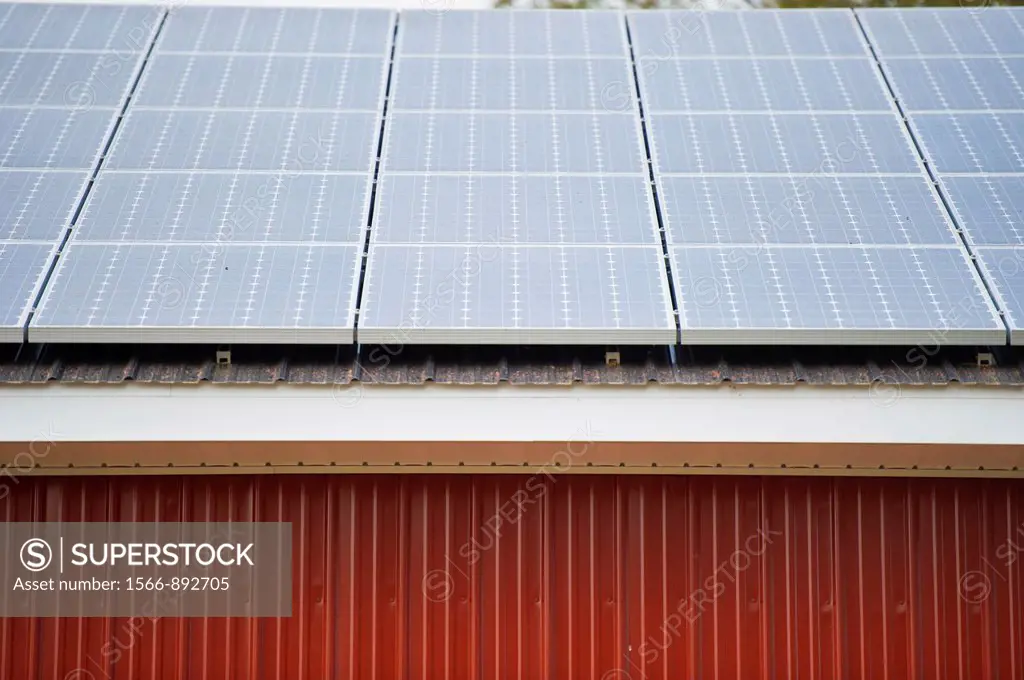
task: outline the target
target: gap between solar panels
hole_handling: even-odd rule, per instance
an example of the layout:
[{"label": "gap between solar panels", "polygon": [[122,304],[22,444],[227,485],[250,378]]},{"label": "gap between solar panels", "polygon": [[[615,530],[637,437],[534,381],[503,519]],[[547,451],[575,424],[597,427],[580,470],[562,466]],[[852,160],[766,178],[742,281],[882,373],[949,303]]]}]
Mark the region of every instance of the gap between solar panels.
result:
[{"label": "gap between solar panels", "polygon": [[[1005,276],[998,264],[1024,250],[1024,241],[1005,241],[1018,227],[1021,110],[1018,55],[1024,42],[1019,10],[870,10],[862,12],[827,10],[721,12],[481,11],[416,12],[184,7],[171,11],[27,334],[31,342],[593,345],[747,344],[1003,345],[1008,333],[988,290],[1016,328],[1022,277]],[[911,82],[939,82],[921,96],[905,94],[894,71],[977,51],[978,84],[968,104],[942,89],[956,85],[910,73]],[[12,7],[17,33],[6,32],[0,4],[0,50],[12,39],[32,49],[47,19]],[[970,223],[979,220],[1000,224],[1004,241],[978,241]],[[952,131],[974,140],[966,158],[942,143]],[[1001,98],[985,85],[992,77],[1017,88]],[[21,289],[32,278],[0,264]],[[17,209],[47,220],[37,201]],[[913,56],[891,53],[900,45],[919,45]]]}]

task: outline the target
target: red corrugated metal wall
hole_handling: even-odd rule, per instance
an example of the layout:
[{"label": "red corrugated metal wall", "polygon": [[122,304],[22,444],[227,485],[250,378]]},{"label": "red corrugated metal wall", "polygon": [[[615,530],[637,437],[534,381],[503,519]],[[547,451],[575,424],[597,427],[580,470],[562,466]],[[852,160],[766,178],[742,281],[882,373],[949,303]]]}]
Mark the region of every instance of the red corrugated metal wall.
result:
[{"label": "red corrugated metal wall", "polygon": [[294,603],[292,619],[169,619],[153,622],[121,619],[0,619],[0,677],[13,680],[421,678],[612,679],[724,678],[1018,679],[1024,677],[1020,551],[1024,549],[1024,487],[1019,482],[971,480],[590,476],[326,476],[19,478],[0,508],[5,521],[106,520],[170,521],[225,520],[291,521],[294,533]]}]

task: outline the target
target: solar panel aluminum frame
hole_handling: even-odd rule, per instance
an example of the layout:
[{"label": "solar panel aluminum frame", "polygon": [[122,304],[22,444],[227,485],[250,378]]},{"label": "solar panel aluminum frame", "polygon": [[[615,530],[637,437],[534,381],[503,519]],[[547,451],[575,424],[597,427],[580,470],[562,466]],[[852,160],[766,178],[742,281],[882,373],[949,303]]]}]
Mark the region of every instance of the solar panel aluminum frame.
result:
[{"label": "solar panel aluminum frame", "polygon": [[[684,303],[680,300],[679,319],[681,344],[686,345],[722,345],[853,346],[1000,346],[1008,343],[1008,333],[1001,313],[992,299],[978,269],[971,264],[969,254],[960,246],[919,246],[925,250],[946,250],[959,253],[990,317],[994,323],[992,328],[964,328],[909,327],[885,329],[881,328],[838,328],[816,327],[791,328],[773,327],[695,327],[688,324]],[[743,248],[739,246],[680,246],[670,247],[672,263],[677,266],[676,253],[681,250],[711,248]],[[849,246],[854,249],[875,250],[880,248],[869,246]],[[778,248],[811,249],[807,246],[774,246]],[[880,249],[906,250],[902,247],[889,248]],[[843,246],[823,246],[827,249]],[[681,291],[682,286],[677,286],[677,291]]]},{"label": "solar panel aluminum frame", "polygon": [[[58,244],[54,243],[45,259],[39,274],[29,290],[29,296],[27,302],[23,307],[15,326],[0,326],[0,343],[7,343],[20,344],[26,341],[28,331],[27,327],[31,316],[35,309],[35,304],[46,281],[54,258],[58,250]],[[0,245],[1,250],[4,246],[35,245],[43,246],[47,242],[31,241],[2,241]]]},{"label": "solar panel aluminum frame", "polygon": [[1008,292],[1003,290],[1004,277],[1002,272],[998,271],[995,263],[990,260],[990,255],[999,252],[1007,253],[1015,261],[1015,265],[1018,272],[1024,267],[1024,247],[1016,246],[980,246],[977,258],[978,265],[985,279],[990,282],[988,291],[994,300],[1007,327],[1008,344],[1012,346],[1024,346],[1024,318],[1017,317],[1013,312],[1014,305],[1009,304],[1007,298]]},{"label": "solar panel aluminum frame", "polygon": [[[565,249],[584,248],[618,248],[654,252],[658,270],[656,277],[661,290],[663,326],[619,328],[599,327],[562,327],[456,326],[416,327],[413,319],[407,315],[395,326],[375,326],[367,324],[366,303],[373,298],[369,291],[374,282],[368,265],[362,301],[363,305],[355,337],[358,343],[413,345],[448,344],[463,345],[606,345],[610,344],[640,346],[677,344],[679,336],[667,274],[666,260],[659,246],[577,246],[566,244]],[[439,247],[434,244],[389,244],[371,246],[368,261],[374,262],[374,250],[401,247]],[[500,247],[457,244],[460,249]],[[519,244],[518,248],[529,248],[537,246]],[[448,278],[455,274],[454,269]]]},{"label": "solar panel aluminum frame", "polygon": [[183,326],[111,326],[99,327],[69,326],[43,326],[31,325],[29,329],[29,341],[35,343],[97,344],[101,343],[122,344],[261,344],[270,345],[313,344],[322,345],[355,344],[355,334],[350,322],[349,327],[326,328],[289,328],[222,326],[189,327]]},{"label": "solar panel aluminum frame", "polygon": [[538,328],[478,327],[470,329],[446,328],[429,329],[404,327],[390,328],[366,327],[361,325],[356,336],[360,344],[401,345],[464,345],[468,346],[523,345],[553,346],[564,345],[598,346],[607,345],[641,346],[672,345],[677,343],[677,332],[675,328],[658,329],[654,328],[637,329],[575,328],[544,329]]},{"label": "solar panel aluminum frame", "polygon": [[1001,346],[1006,344],[1006,332],[1001,330],[908,328],[891,330],[845,329],[840,332],[824,328],[784,329],[723,328],[699,329],[689,328],[684,325],[681,330],[682,345],[747,346],[767,346],[774,345],[797,346],[921,346],[926,347],[949,346]]},{"label": "solar panel aluminum frame", "polygon": [[[352,280],[344,325],[323,327],[206,325],[200,326],[127,324],[96,326],[52,324],[41,324],[38,314],[28,329],[28,341],[36,343],[74,343],[167,344],[355,344],[355,319],[362,244],[323,245],[319,244],[299,244],[312,250],[353,248],[355,258],[355,270],[351,275]],[[56,288],[55,282],[62,272],[57,268],[37,307],[43,309]],[[196,246],[206,249],[209,243],[160,243],[148,242],[144,244],[178,248]],[[88,242],[85,247],[92,248],[107,246],[126,248],[140,244],[113,242]],[[243,246],[263,246],[274,248],[279,244],[237,244]],[[206,251],[211,259],[217,257],[217,251]]]}]

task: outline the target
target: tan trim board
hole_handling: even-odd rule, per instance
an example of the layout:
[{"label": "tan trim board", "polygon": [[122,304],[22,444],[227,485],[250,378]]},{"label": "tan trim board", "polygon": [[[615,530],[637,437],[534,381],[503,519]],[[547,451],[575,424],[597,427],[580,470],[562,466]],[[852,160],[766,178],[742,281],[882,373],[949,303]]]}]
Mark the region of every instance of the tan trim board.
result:
[{"label": "tan trim board", "polygon": [[274,441],[212,442],[35,442],[0,443],[0,466],[6,466],[5,474],[45,473],[72,474],[173,471],[177,473],[304,472],[486,472],[516,474],[538,471],[588,473],[744,474],[814,474],[915,475],[933,473],[987,476],[1024,470],[1024,446],[947,444],[717,443],[554,442],[278,442]]}]

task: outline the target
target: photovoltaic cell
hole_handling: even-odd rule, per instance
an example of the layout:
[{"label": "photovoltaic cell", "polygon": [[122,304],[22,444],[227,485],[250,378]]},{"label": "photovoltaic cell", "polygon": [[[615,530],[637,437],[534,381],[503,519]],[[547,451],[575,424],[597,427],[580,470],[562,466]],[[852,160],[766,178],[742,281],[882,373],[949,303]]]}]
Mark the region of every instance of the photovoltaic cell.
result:
[{"label": "photovoltaic cell", "polygon": [[642,145],[637,118],[632,115],[610,113],[592,116],[583,114],[437,113],[396,112],[389,114],[383,164],[385,171],[446,172],[613,173],[639,173],[643,171]]},{"label": "photovoltaic cell", "polygon": [[316,243],[361,242],[369,204],[369,178],[363,175],[332,175],[271,173],[257,174],[235,173],[213,174],[175,173],[103,173],[93,189],[75,230],[76,241],[132,242],[137,241],[187,242],[289,242]]},{"label": "photovoltaic cell", "polygon": [[55,4],[14,3],[0,5],[0,50],[86,50],[113,51],[122,55],[122,65],[134,62],[136,55],[124,60],[124,55],[146,51],[152,35],[164,14],[163,6],[126,6],[95,4]]},{"label": "photovoltaic cell", "polygon": [[382,82],[385,76],[385,59],[381,57],[328,57],[311,54],[304,56],[226,54],[159,54],[153,57],[140,84],[133,107],[178,108],[201,107],[234,108],[338,109],[378,111],[381,105]]},{"label": "photovoltaic cell", "polygon": [[635,55],[645,57],[778,56],[867,56],[868,52],[852,14],[844,10],[761,10],[757,12],[706,11],[696,9],[678,11],[633,11],[628,16]]},{"label": "photovoltaic cell", "polygon": [[661,255],[653,248],[601,247],[373,245],[371,251],[372,266],[364,283],[365,315],[360,317],[360,342],[414,342],[550,344],[616,342],[646,344],[673,343],[675,332]]},{"label": "photovoltaic cell", "polygon": [[1018,296],[1021,280],[1017,246],[1024,243],[1021,191],[1024,187],[1024,14],[1019,9],[980,8],[918,11],[857,11],[880,55],[889,80],[908,117],[923,154],[937,176],[947,202],[967,242],[971,244],[982,273],[1008,325],[1012,344],[1022,344]]},{"label": "photovoltaic cell", "polygon": [[106,53],[36,52],[0,52],[0,106],[115,107],[119,107],[134,75],[133,64],[120,63],[118,56]]},{"label": "photovoltaic cell", "polygon": [[676,333],[643,142],[635,82],[622,14],[610,12],[455,12],[404,12],[399,27],[382,162],[358,331],[359,342],[539,343],[644,344],[673,341]]},{"label": "photovoltaic cell", "polygon": [[49,172],[2,170],[0,174],[0,241],[55,241],[62,237],[84,189],[88,176],[87,172]]},{"label": "photovoltaic cell", "polygon": [[441,58],[410,57],[402,59],[396,71],[393,104],[396,110],[472,110],[485,111],[542,110],[573,111],[626,111],[635,107],[632,71],[626,59],[587,59],[571,58],[553,59],[471,58],[449,57]]},{"label": "photovoltaic cell", "polygon": [[540,56],[627,56],[628,52],[621,15],[615,12],[590,11],[582,12],[549,11],[509,12],[448,10],[439,12],[421,11],[403,11],[397,47],[397,55],[513,55],[521,57]]},{"label": "photovoltaic cell", "polygon": [[975,249],[979,263],[993,293],[999,308],[1003,310],[1010,333],[1010,345],[1024,345],[1024,248],[1017,247],[1009,248],[983,248]]},{"label": "photovoltaic cell", "polygon": [[856,176],[756,177],[682,177],[662,177],[658,187],[669,244],[720,244],[955,245],[958,239],[943,211],[936,194],[925,179],[913,176],[879,177]]},{"label": "photovoltaic cell", "polygon": [[178,169],[287,171],[291,173],[308,172],[368,171],[375,153],[378,134],[376,113],[287,111],[232,111],[158,110],[134,109],[125,118],[104,167],[111,170],[155,170]]},{"label": "photovoltaic cell", "polygon": [[708,60],[647,58],[639,62],[641,90],[646,110],[654,112],[689,111],[847,111],[852,112],[891,111],[892,105],[882,88],[875,64],[867,59],[748,59]]},{"label": "photovoltaic cell", "polygon": [[1024,54],[1024,13],[1018,8],[978,7],[968,8],[860,9],[856,10],[876,51],[883,57],[933,55],[946,56],[953,54],[994,55]]},{"label": "photovoltaic cell", "polygon": [[672,249],[683,342],[697,344],[946,344],[1003,344],[1006,332],[978,277],[960,248],[767,247],[763,246],[731,247],[676,247]]},{"label": "photovoltaic cell", "polygon": [[921,59],[886,59],[885,69],[899,99],[907,110],[918,111],[1024,109],[1024,58],[952,58],[945,57]]},{"label": "photovoltaic cell", "polygon": [[75,213],[140,65],[141,57],[165,11],[161,8],[67,5],[0,4],[0,342],[23,342],[26,323]]},{"label": "photovoltaic cell", "polygon": [[653,114],[651,118],[652,154],[657,170],[662,173],[699,173],[710,172],[733,173],[851,173],[919,173],[920,169],[909,142],[896,117],[888,114],[790,114],[770,116],[743,114]]},{"label": "photovoltaic cell", "polygon": [[353,54],[383,55],[387,53],[393,28],[393,13],[383,10],[229,7],[179,7],[173,9],[157,46],[159,52],[205,52]]},{"label": "photovoltaic cell", "polygon": [[111,110],[81,109],[0,108],[0,168],[37,168],[92,169],[101,151],[107,134],[113,122],[113,114]]},{"label": "photovoltaic cell", "polygon": [[154,53],[40,305],[31,330],[34,341],[91,342],[352,343],[356,292],[379,136],[384,84],[394,18],[391,12],[313,9],[179,8],[171,11]]},{"label": "photovoltaic cell", "polygon": [[24,328],[31,305],[41,284],[55,247],[53,244],[28,243],[8,243],[0,242],[0,342],[21,343],[24,336]]},{"label": "photovoltaic cell", "polygon": [[538,244],[636,244],[660,246],[649,187],[642,176],[568,176],[387,175],[381,181],[377,196],[377,211],[373,221],[372,237],[376,243],[479,243],[491,245]]},{"label": "photovoltaic cell", "polygon": [[664,227],[672,255],[672,268],[683,343],[832,344],[861,343],[901,344],[939,335],[939,345],[999,341],[1001,326],[918,154],[851,11],[788,10],[780,12],[633,12],[628,14],[634,51],[641,56],[638,67]]},{"label": "photovoltaic cell", "polygon": [[926,156],[939,173],[965,173],[988,172],[1017,173],[1024,172],[1024,112],[990,114],[980,113],[932,114],[912,114],[910,118],[913,128]]},{"label": "photovoltaic cell", "polygon": [[111,342],[174,342],[349,343],[353,341],[354,296],[359,246],[195,244],[182,245],[154,244],[97,245],[73,243],[50,283],[32,327],[36,342],[106,341]]},{"label": "photovoltaic cell", "polygon": [[973,176],[944,176],[940,180],[957,220],[972,243],[981,246],[1024,246],[1024,175],[1008,176],[996,176],[981,174]]}]

